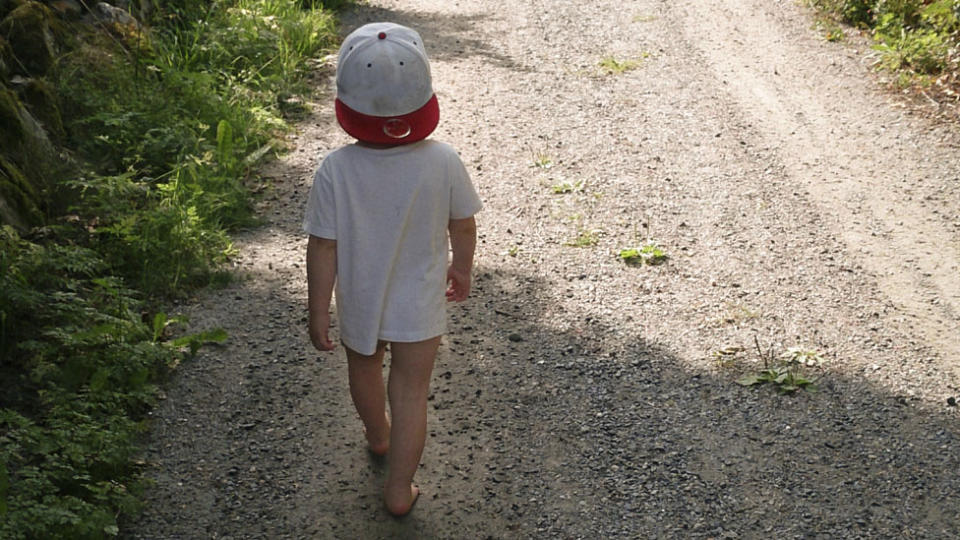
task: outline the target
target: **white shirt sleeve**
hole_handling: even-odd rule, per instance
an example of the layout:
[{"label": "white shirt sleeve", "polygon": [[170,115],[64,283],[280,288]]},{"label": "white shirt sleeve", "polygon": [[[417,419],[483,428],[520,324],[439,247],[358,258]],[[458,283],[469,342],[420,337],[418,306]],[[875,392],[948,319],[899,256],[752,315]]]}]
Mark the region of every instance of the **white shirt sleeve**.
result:
[{"label": "white shirt sleeve", "polygon": [[334,240],[337,238],[336,229],[336,209],[333,182],[325,172],[324,164],[320,165],[314,176],[314,181],[309,194],[303,225],[304,231],[313,236]]},{"label": "white shirt sleeve", "polygon": [[449,168],[450,182],[451,182],[450,219],[465,219],[471,217],[482,209],[482,203],[473,185],[462,161],[456,153],[452,152]]}]

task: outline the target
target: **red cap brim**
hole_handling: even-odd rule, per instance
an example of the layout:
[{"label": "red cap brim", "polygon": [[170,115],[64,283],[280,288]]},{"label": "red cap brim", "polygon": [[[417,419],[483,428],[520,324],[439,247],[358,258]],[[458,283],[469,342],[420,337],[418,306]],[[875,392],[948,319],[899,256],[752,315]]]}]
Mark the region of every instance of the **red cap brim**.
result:
[{"label": "red cap brim", "polygon": [[362,114],[352,109],[337,98],[335,102],[335,110],[337,119],[342,128],[351,136],[361,141],[378,144],[397,145],[413,143],[424,139],[432,133],[438,124],[439,120],[439,108],[435,93],[422,108],[405,115],[393,117],[379,117]]}]

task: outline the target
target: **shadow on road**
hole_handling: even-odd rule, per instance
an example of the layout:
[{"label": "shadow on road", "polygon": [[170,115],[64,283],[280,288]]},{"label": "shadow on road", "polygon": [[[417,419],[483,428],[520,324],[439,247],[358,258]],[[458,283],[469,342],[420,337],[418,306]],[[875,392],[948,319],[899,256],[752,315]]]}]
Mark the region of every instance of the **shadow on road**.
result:
[{"label": "shadow on road", "polygon": [[[418,481],[425,495],[405,520],[390,519],[379,502],[384,467],[369,458],[349,396],[343,354],[317,354],[307,343],[300,222],[306,172],[302,162],[297,166],[278,165],[273,173],[281,192],[269,227],[248,237],[249,278],[220,291],[210,291],[189,309],[198,328],[223,326],[232,338],[224,347],[207,349],[182,368],[163,404],[153,414],[150,476],[156,480],[141,519],[124,527],[127,538],[510,538],[514,537],[655,538],[889,537],[944,538],[960,536],[960,424],[955,410],[942,411],[901,398],[867,380],[830,377],[820,393],[780,397],[769,389],[737,387],[734,373],[695,370],[667,344],[646,341],[640,328],[623,328],[546,282],[534,269],[508,265],[478,268],[473,299],[451,309],[450,330],[436,367],[430,402],[429,439]],[[482,16],[453,17],[359,6],[343,18],[345,31],[372,20],[390,20],[415,27],[431,41],[434,58],[479,55],[500,66],[524,69],[486,43],[470,38]]]}]

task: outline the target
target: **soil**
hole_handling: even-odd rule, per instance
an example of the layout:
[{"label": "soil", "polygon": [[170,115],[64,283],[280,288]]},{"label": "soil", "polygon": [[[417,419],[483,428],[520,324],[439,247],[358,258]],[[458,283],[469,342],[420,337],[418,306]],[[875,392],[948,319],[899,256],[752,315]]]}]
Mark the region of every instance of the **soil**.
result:
[{"label": "soil", "polygon": [[[316,353],[307,340],[302,212],[313,170],[325,153],[349,141],[332,117],[331,69],[319,71],[316,110],[292,140],[294,151],[262,172],[272,185],[261,206],[265,225],[238,238],[237,282],[181,305],[196,330],[222,326],[232,338],[183,365],[153,415],[145,512],[122,533],[126,538],[866,538],[950,538],[960,534],[960,247],[960,137],[956,128],[885,88],[871,69],[869,42],[850,31],[842,43],[826,42],[806,10],[789,0],[401,1],[366,2],[343,14],[345,32],[367,21],[390,20],[419,29],[427,44],[443,119],[434,137],[457,146],[483,199],[473,298],[450,309],[450,326],[432,380],[427,445],[417,480],[423,494],[409,517],[392,519],[382,505],[383,464],[370,457],[348,393],[343,352]],[[826,361],[817,393],[778,394],[772,385],[745,388],[735,382],[794,345],[820,351]],[[616,255],[653,238],[669,255],[664,265],[626,265]],[[616,60],[625,71],[600,67],[603,59]]]}]

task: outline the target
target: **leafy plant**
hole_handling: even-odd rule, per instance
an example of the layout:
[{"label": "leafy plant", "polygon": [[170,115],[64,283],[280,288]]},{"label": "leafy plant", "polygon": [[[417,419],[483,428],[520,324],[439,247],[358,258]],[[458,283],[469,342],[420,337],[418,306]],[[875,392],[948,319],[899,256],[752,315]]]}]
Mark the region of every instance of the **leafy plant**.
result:
[{"label": "leafy plant", "polygon": [[175,347],[186,348],[190,356],[194,356],[203,345],[210,344],[220,344],[227,340],[228,336],[225,330],[218,328],[186,335],[175,339],[170,343]]},{"label": "leafy plant", "polygon": [[653,241],[648,242],[635,248],[622,249],[618,254],[619,258],[628,264],[635,265],[655,265],[660,264],[666,261],[668,257],[666,253]]},{"label": "leafy plant", "polygon": [[92,250],[77,246],[41,245],[23,239],[9,227],[0,228],[0,369],[6,388],[0,399],[0,507],[0,538],[99,538],[116,535],[118,515],[135,512],[140,483],[134,458],[145,412],[154,404],[158,382],[181,357],[180,346],[196,347],[184,340],[193,339],[201,343],[223,336],[221,331],[168,342],[163,339],[164,328],[181,317],[154,316],[150,327],[143,320],[144,303],[117,278],[104,275],[108,265]]},{"label": "leafy plant", "polygon": [[224,265],[234,252],[227,232],[253,224],[251,186],[257,183],[255,168],[281,146],[289,104],[310,90],[305,78],[315,59],[336,45],[337,33],[332,15],[319,6],[345,3],[340,1],[226,0],[172,0],[155,4],[149,25],[108,34],[98,26],[80,25],[74,37],[45,77],[56,91],[63,122],[51,144],[71,158],[71,169],[55,176],[50,193],[70,202],[53,201],[44,210],[46,223],[22,237],[9,227],[0,228],[0,429],[0,538],[102,538],[118,535],[117,520],[136,512],[142,486],[136,461],[146,417],[166,373],[205,344],[222,342],[228,336],[220,328],[197,333],[169,332],[171,325],[187,321],[158,309],[165,299],[225,278]]},{"label": "leafy plant", "polygon": [[607,56],[600,60],[599,64],[598,64],[602,71],[612,75],[621,74],[627,71],[635,69],[641,65],[642,59],[648,58],[651,54],[644,52],[640,59],[617,60],[614,56]]},{"label": "leafy plant", "polygon": [[554,194],[565,194],[584,191],[585,183],[583,180],[573,181],[574,182],[563,180],[551,186],[551,189]]},{"label": "leafy plant", "polygon": [[[878,67],[897,72],[897,79],[902,85],[923,84],[935,76],[940,88],[949,95],[956,95],[956,88],[960,81],[960,51],[960,4],[955,0],[808,0],[812,5],[828,15],[838,17],[856,26],[870,29],[876,42],[874,48],[879,54]],[[839,38],[840,32],[829,30],[827,38]]]},{"label": "leafy plant", "polygon": [[778,392],[786,394],[792,394],[799,390],[813,392],[817,390],[816,383],[817,379],[812,377],[809,371],[822,369],[824,360],[819,351],[797,347],[791,347],[781,354],[777,363],[773,359],[772,352],[764,353],[759,346],[759,341],[755,336],[755,344],[759,355],[764,363],[764,369],[756,373],[746,375],[737,380],[738,384],[745,386],[752,386],[770,383],[775,386]]},{"label": "leafy plant", "polygon": [[585,247],[589,247],[597,244],[602,231],[595,229],[590,230],[586,229],[579,229],[576,237],[565,245],[572,247],[576,247],[580,248]]},{"label": "leafy plant", "polygon": [[534,152],[533,162],[532,166],[542,169],[547,169],[551,168],[554,164],[553,160],[550,155],[544,152]]}]

